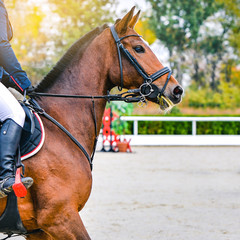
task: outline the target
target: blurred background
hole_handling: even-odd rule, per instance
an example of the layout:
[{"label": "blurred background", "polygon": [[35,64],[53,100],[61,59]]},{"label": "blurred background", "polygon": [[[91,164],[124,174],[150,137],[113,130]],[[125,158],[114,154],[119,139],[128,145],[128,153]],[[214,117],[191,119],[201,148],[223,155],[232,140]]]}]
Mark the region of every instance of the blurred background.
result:
[{"label": "blurred background", "polygon": [[[80,0],[5,0],[14,31],[13,46],[19,60],[35,85],[47,74],[66,51],[75,41],[95,27],[107,23],[111,25],[116,19],[121,17],[135,5],[142,10],[141,18],[136,26],[136,31],[146,39],[164,66],[172,67],[174,75],[183,86],[185,90],[183,101],[166,114],[161,113],[159,107],[150,103],[145,107],[141,107],[136,104],[112,103],[107,105],[116,116],[111,126],[117,135],[127,138],[133,148],[133,154],[97,152],[94,161],[94,181],[92,195],[81,213],[86,227],[93,239],[124,239],[209,240],[238,240],[240,235],[239,224],[240,204],[239,165],[240,147],[240,60],[240,0]],[[109,111],[105,119],[111,118]],[[141,145],[152,145],[147,147]]]},{"label": "blurred background", "polygon": [[[83,35],[95,27],[107,23],[112,24],[116,19],[121,17],[135,5],[142,10],[141,18],[136,27],[136,31],[147,40],[163,65],[171,67],[174,75],[184,88],[185,92],[182,103],[172,109],[170,115],[177,116],[235,116],[240,114],[240,96],[239,92],[240,82],[240,65],[239,61],[240,49],[240,0],[143,0],[139,1],[129,0],[33,0],[5,0],[14,31],[14,36],[12,44],[18,58],[34,84],[41,80],[51,69],[71,45]],[[240,125],[236,122],[228,123],[227,127],[225,123],[217,122],[214,127],[209,124],[204,123],[205,128],[199,129],[199,134],[240,134]],[[141,108],[136,105],[118,106],[112,106],[118,110],[119,115],[160,115],[161,113],[158,107],[150,103],[147,108]],[[173,123],[155,123],[150,126],[157,128],[150,131],[154,134],[182,134],[187,134],[191,132],[191,124],[181,123],[185,126],[175,127]],[[132,123],[126,126],[126,132],[132,132]],[[164,128],[169,129],[162,132],[158,132]]]}]

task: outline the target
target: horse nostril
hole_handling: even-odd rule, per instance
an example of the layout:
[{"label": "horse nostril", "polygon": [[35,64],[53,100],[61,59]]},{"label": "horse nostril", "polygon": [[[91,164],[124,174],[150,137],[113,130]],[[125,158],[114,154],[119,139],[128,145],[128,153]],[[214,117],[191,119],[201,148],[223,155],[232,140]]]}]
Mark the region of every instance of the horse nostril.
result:
[{"label": "horse nostril", "polygon": [[178,95],[182,95],[183,93],[183,89],[179,86],[178,86],[174,88],[173,93],[173,94],[177,96]]}]

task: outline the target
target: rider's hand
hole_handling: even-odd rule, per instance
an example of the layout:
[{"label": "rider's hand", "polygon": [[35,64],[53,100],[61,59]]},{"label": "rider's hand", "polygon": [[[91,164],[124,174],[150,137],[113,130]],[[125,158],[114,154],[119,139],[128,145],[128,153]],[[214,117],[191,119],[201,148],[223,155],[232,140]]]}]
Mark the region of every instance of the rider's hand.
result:
[{"label": "rider's hand", "polygon": [[31,85],[26,89],[27,96],[30,92],[31,94],[35,89],[35,87]]}]

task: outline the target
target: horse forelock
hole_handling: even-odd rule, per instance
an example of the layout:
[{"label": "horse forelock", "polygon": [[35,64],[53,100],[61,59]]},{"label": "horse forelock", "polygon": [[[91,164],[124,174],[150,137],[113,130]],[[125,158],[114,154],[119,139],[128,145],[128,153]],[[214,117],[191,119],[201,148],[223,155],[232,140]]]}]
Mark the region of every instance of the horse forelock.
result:
[{"label": "horse forelock", "polygon": [[76,57],[81,58],[87,46],[101,33],[109,26],[105,24],[100,27],[97,27],[91,31],[86,34],[73,44],[63,56],[52,69],[42,80],[37,86],[35,90],[36,92],[40,92],[43,91],[53,85],[53,84],[62,72],[70,65],[72,61],[76,59]]}]

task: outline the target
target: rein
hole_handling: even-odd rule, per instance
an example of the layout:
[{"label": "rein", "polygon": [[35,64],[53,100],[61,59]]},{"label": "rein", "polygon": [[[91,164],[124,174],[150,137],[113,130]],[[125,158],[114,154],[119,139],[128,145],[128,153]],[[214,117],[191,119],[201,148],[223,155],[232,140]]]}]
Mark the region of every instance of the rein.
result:
[{"label": "rein", "polygon": [[[29,101],[29,106],[26,102],[24,103],[41,115],[42,115],[53,123],[63,131],[77,146],[83,153],[86,157],[90,165],[91,171],[93,168],[93,164],[92,164],[96,149],[98,139],[97,132],[97,124],[95,106],[95,99],[106,99],[108,102],[113,101],[124,101],[128,103],[133,102],[145,101],[145,99],[135,94],[139,92],[139,90],[134,89],[136,90],[128,90],[128,91],[121,94],[109,95],[111,94],[100,96],[96,96],[76,95],[54,94],[43,93],[33,92],[28,93],[28,96],[32,98]],[[95,137],[93,151],[91,157],[89,155],[85,149],[70,132],[55,119],[45,112],[39,105],[35,100],[36,99],[33,98],[39,96],[49,97],[68,98],[79,98],[90,99],[92,100],[93,112],[93,116],[95,131]],[[24,95],[26,96],[26,92]]]},{"label": "rein", "polygon": [[89,155],[85,149],[71,133],[55,119],[45,112],[39,105],[36,101],[36,100],[32,98],[29,100],[29,104],[28,105],[25,101],[24,104],[32,109],[39,114],[42,115],[57,126],[59,128],[72,140],[83,153],[86,157],[90,165],[91,170],[91,172],[93,167],[92,162],[95,152],[97,141],[97,129],[96,122],[95,105],[93,101],[93,108],[94,112],[93,115],[94,119],[95,133],[96,137],[94,143],[94,150],[91,157]]},{"label": "rein", "polygon": [[109,94],[109,91],[107,95],[94,96],[90,95],[76,95],[60,94],[42,93],[33,91],[29,93],[28,92],[28,96],[33,97],[39,96],[48,97],[68,98],[73,98],[92,99],[104,99],[108,101],[123,101],[128,103],[133,102],[138,102],[142,100],[143,100],[143,98],[136,94],[140,93],[140,89],[132,89],[134,90],[129,90],[123,93],[119,94]]},{"label": "rein", "polygon": [[[111,32],[116,44],[117,48],[120,70],[121,86],[117,86],[120,91],[123,89],[123,69],[121,52],[125,53],[124,54],[140,75],[143,77],[144,81],[142,85],[137,89],[131,89],[123,93],[110,95],[110,94],[98,96],[82,95],[74,95],[43,93],[32,91],[27,93],[29,97],[31,97],[29,106],[35,110],[38,113],[42,115],[53,123],[61,129],[81,150],[87,158],[89,163],[92,171],[92,163],[96,148],[98,138],[97,135],[97,124],[94,99],[104,99],[108,101],[123,101],[128,103],[137,102],[146,102],[146,97],[152,98],[161,97],[163,94],[166,88],[172,73],[168,67],[165,67],[162,69],[149,76],[142,67],[139,63],[123,45],[120,41],[128,37],[142,37],[139,35],[129,35],[119,38],[114,26],[110,27]],[[71,134],[71,133],[58,122],[44,111],[33,98],[38,96],[47,97],[72,98],[92,99],[93,108],[93,115],[95,130],[95,136],[94,147],[93,152],[91,158],[82,145]],[[168,74],[167,79],[161,91],[157,86],[153,84],[154,81],[166,74]]]}]

